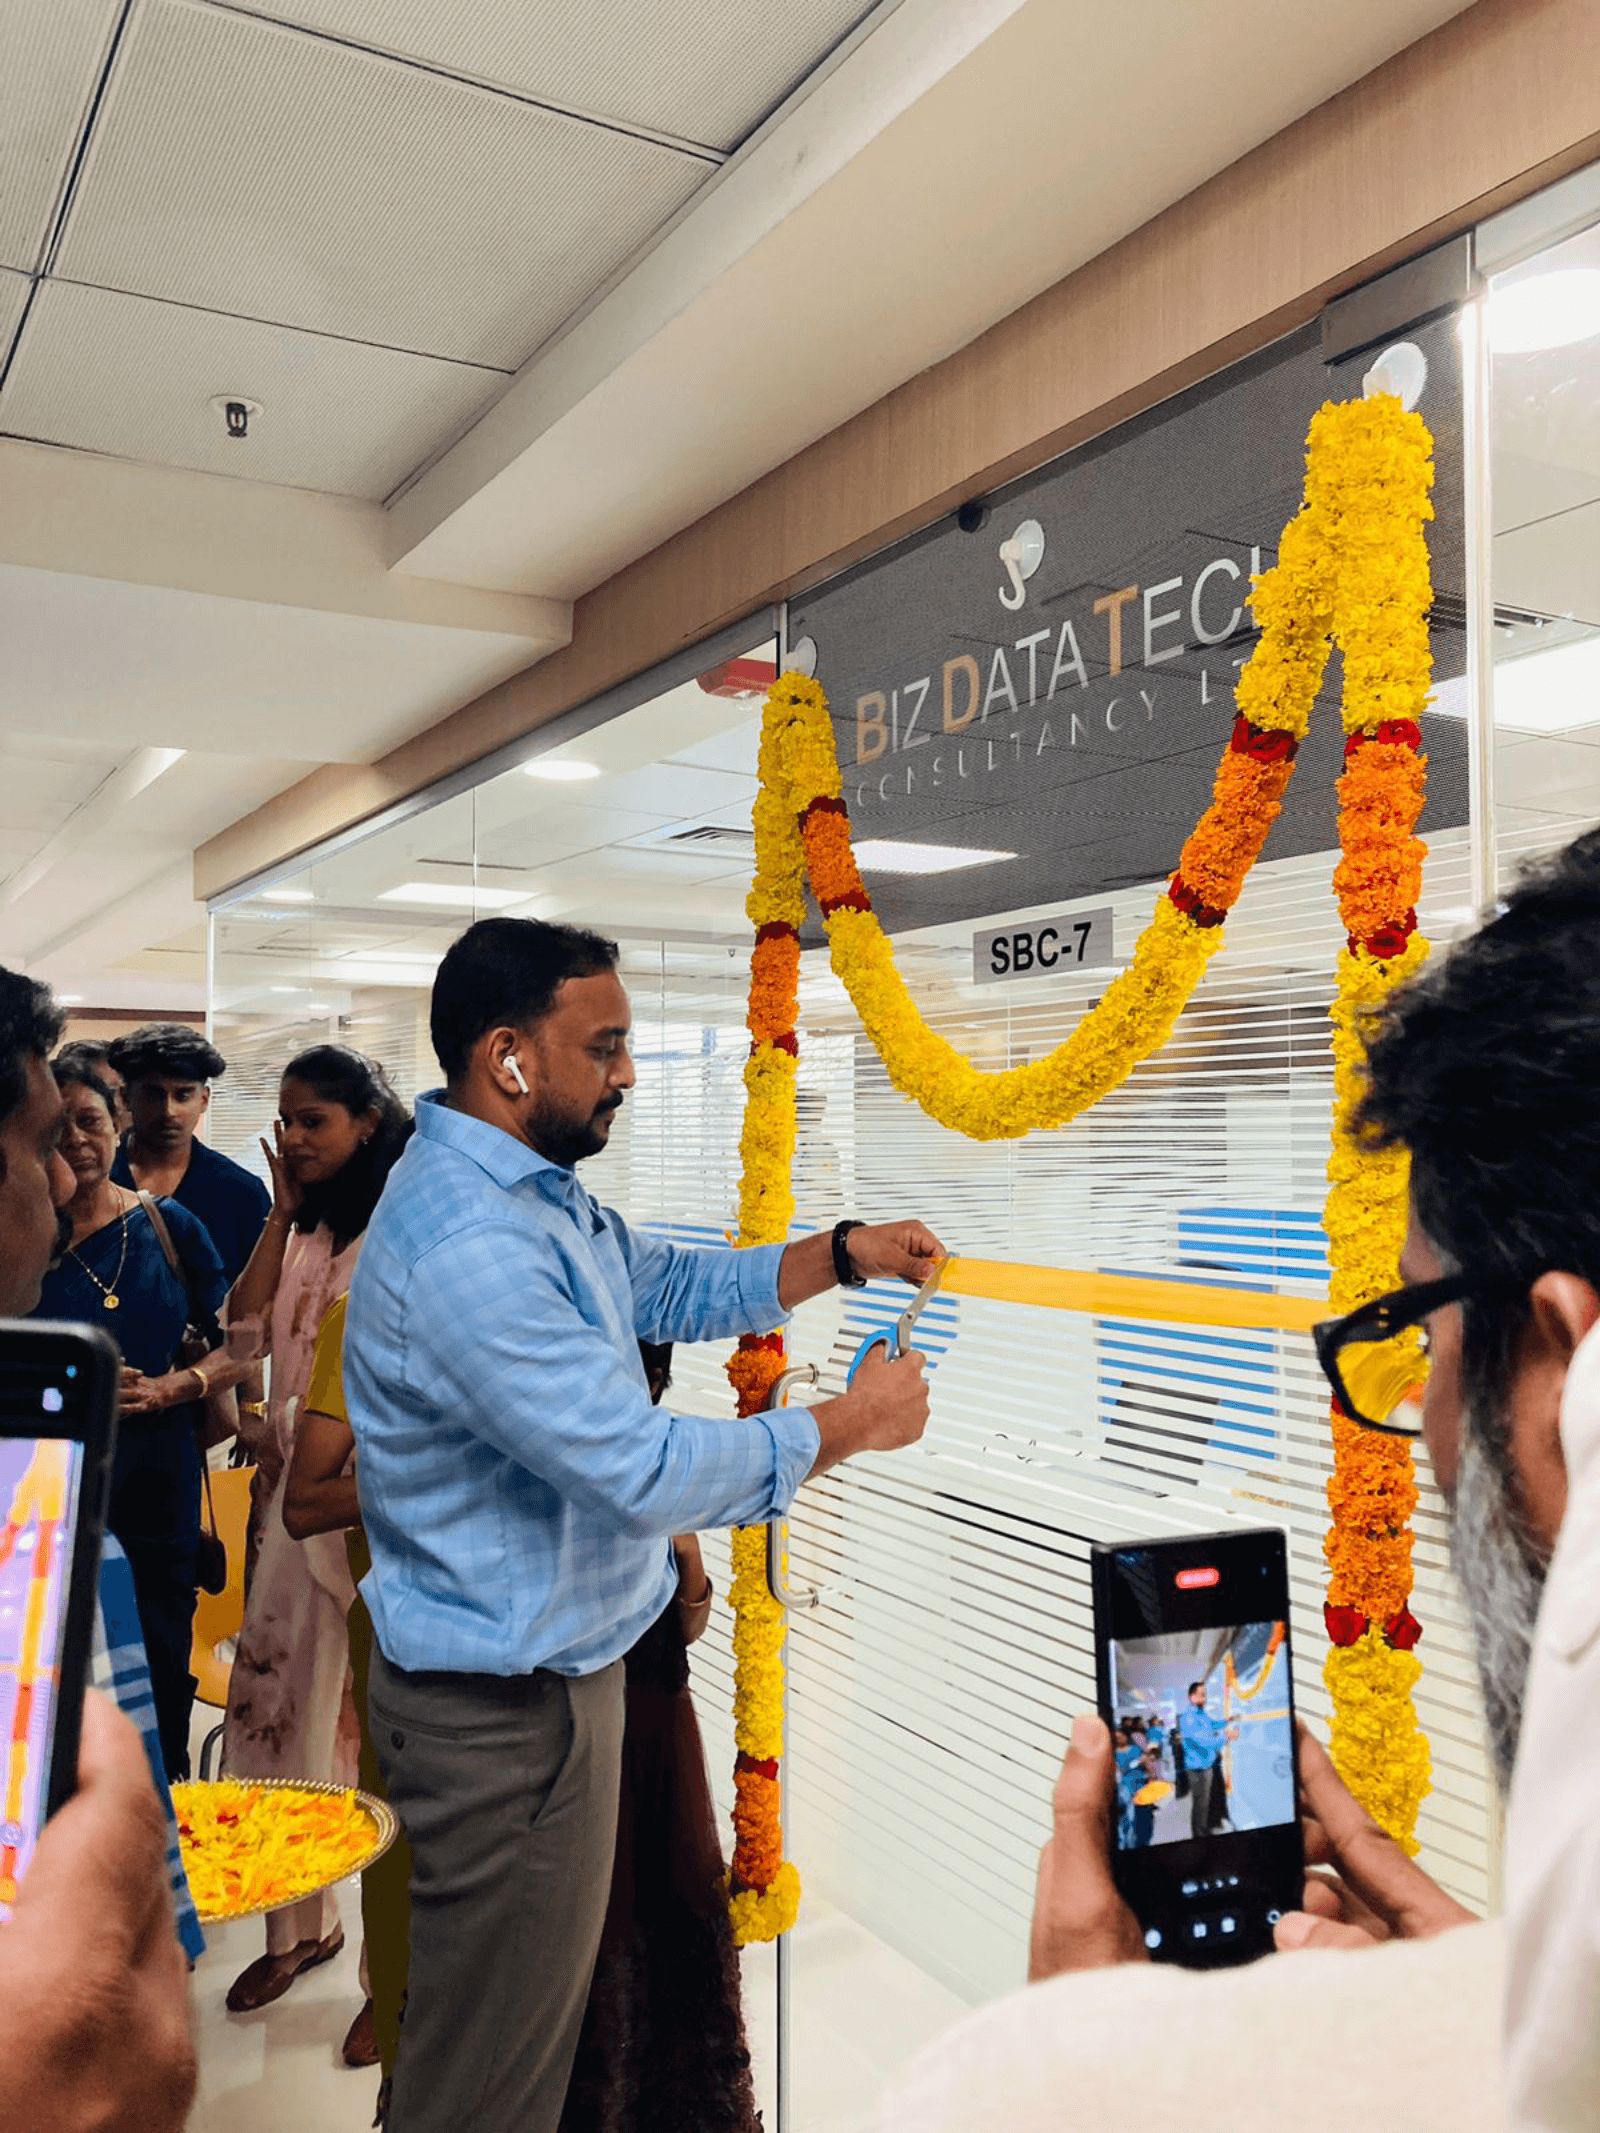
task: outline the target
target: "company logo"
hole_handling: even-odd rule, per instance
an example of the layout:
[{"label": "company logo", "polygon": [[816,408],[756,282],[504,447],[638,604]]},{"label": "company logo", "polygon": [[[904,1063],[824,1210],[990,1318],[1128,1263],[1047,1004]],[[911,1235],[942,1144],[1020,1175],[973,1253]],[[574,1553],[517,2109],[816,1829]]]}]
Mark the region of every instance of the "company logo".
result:
[{"label": "company logo", "polygon": [[[1249,581],[1263,568],[1261,549],[1214,555],[1193,571],[1098,593],[1086,585],[1049,626],[1024,631],[1012,642],[953,652],[924,673],[859,691],[854,704],[854,758],[845,762],[852,804],[858,807],[959,783],[1087,743],[1096,727],[1113,734],[1155,723],[1173,692],[1157,689],[1159,669],[1196,652],[1204,664],[1185,676],[1177,694],[1194,696],[1199,709],[1225,698],[1245,655],[1231,651],[1245,618]],[[1007,582],[995,588],[1001,608],[1016,614],[1028,601],[1028,583],[1043,563],[1048,539],[1039,521],[1027,518],[997,547]]]}]

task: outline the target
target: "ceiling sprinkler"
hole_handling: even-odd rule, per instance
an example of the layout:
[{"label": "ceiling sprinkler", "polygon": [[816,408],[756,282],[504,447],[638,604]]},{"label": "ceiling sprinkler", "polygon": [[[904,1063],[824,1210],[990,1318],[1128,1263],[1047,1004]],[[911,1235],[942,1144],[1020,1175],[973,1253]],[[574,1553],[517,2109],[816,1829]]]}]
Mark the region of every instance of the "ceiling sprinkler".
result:
[{"label": "ceiling sprinkler", "polygon": [[207,404],[223,418],[226,435],[230,440],[241,441],[247,438],[251,419],[264,413],[261,404],[239,393],[223,393],[212,397]]}]

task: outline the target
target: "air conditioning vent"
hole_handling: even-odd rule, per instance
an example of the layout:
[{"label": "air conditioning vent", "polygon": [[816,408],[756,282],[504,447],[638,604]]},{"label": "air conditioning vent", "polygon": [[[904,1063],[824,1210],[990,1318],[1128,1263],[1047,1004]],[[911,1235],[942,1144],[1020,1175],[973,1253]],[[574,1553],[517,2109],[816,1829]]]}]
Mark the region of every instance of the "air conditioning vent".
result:
[{"label": "air conditioning vent", "polygon": [[681,855],[690,858],[705,854],[748,862],[754,854],[754,833],[752,828],[713,821],[679,822],[622,840],[629,848]]},{"label": "air conditioning vent", "polygon": [[754,830],[735,829],[711,824],[704,824],[686,829],[678,829],[663,840],[664,844],[675,847],[692,846],[706,846],[725,849],[743,854],[754,850]]}]

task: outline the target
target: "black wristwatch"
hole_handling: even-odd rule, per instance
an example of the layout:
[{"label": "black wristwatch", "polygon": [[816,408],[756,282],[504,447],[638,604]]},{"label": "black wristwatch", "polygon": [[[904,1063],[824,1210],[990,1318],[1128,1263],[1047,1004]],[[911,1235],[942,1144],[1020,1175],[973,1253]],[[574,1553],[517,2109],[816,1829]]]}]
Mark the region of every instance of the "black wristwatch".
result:
[{"label": "black wristwatch", "polygon": [[850,1232],[864,1226],[860,1221],[847,1219],[837,1223],[832,1231],[831,1242],[832,1257],[837,1281],[842,1286],[849,1288],[860,1288],[867,1285],[867,1278],[856,1271],[850,1259],[846,1245],[846,1238]]}]

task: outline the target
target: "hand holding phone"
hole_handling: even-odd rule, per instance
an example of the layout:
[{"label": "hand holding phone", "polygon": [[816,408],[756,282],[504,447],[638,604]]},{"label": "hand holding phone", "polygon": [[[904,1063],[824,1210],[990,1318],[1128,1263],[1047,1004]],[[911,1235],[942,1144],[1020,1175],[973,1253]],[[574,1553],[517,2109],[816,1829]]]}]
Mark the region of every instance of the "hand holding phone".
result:
[{"label": "hand holding phone", "polygon": [[1030,1946],[1029,1980],[1036,1982],[1059,1974],[1149,1959],[1142,1928],[1111,1876],[1111,1847],[1116,1806],[1116,1779],[1110,1731],[1097,1715],[1082,1714],[1074,1721],[1070,1745],[1053,1796],[1053,1833],[1041,1857]]},{"label": "hand holding phone", "polygon": [[1276,1924],[1303,1903],[1304,1855],[1297,1791],[1286,1544],[1279,1530],[1238,1531],[1097,1546],[1091,1551],[1099,1707],[1109,1737],[1117,1800],[1110,1844],[1110,1876],[1141,1928],[1153,1959],[1207,1968],[1248,1962],[1272,1949]]},{"label": "hand holding phone", "polygon": [[2,2115],[17,2126],[102,2127],[113,2133],[174,2133],[185,2124],[196,2082],[185,1961],[175,1934],[165,1859],[165,1827],[139,1733],[107,1698],[90,1694],[83,1707],[76,1790],[40,1834],[12,1913],[0,1930],[0,2000],[7,2031]]},{"label": "hand holding phone", "polygon": [[1308,1862],[1314,1870],[1307,1880],[1303,1908],[1288,1912],[1275,1930],[1279,1948],[1364,1948],[1382,1940],[1427,1938],[1477,1920],[1476,1915],[1447,1894],[1383,1831],[1343,1784],[1326,1751],[1302,1725],[1299,1740],[1300,1790]]},{"label": "hand holding phone", "polygon": [[100,1555],[116,1430],[116,1389],[122,1363],[107,1336],[82,1326],[0,1322],[0,1931],[14,1904],[44,1823],[72,1792],[77,1778],[79,1720],[89,1661]]}]

